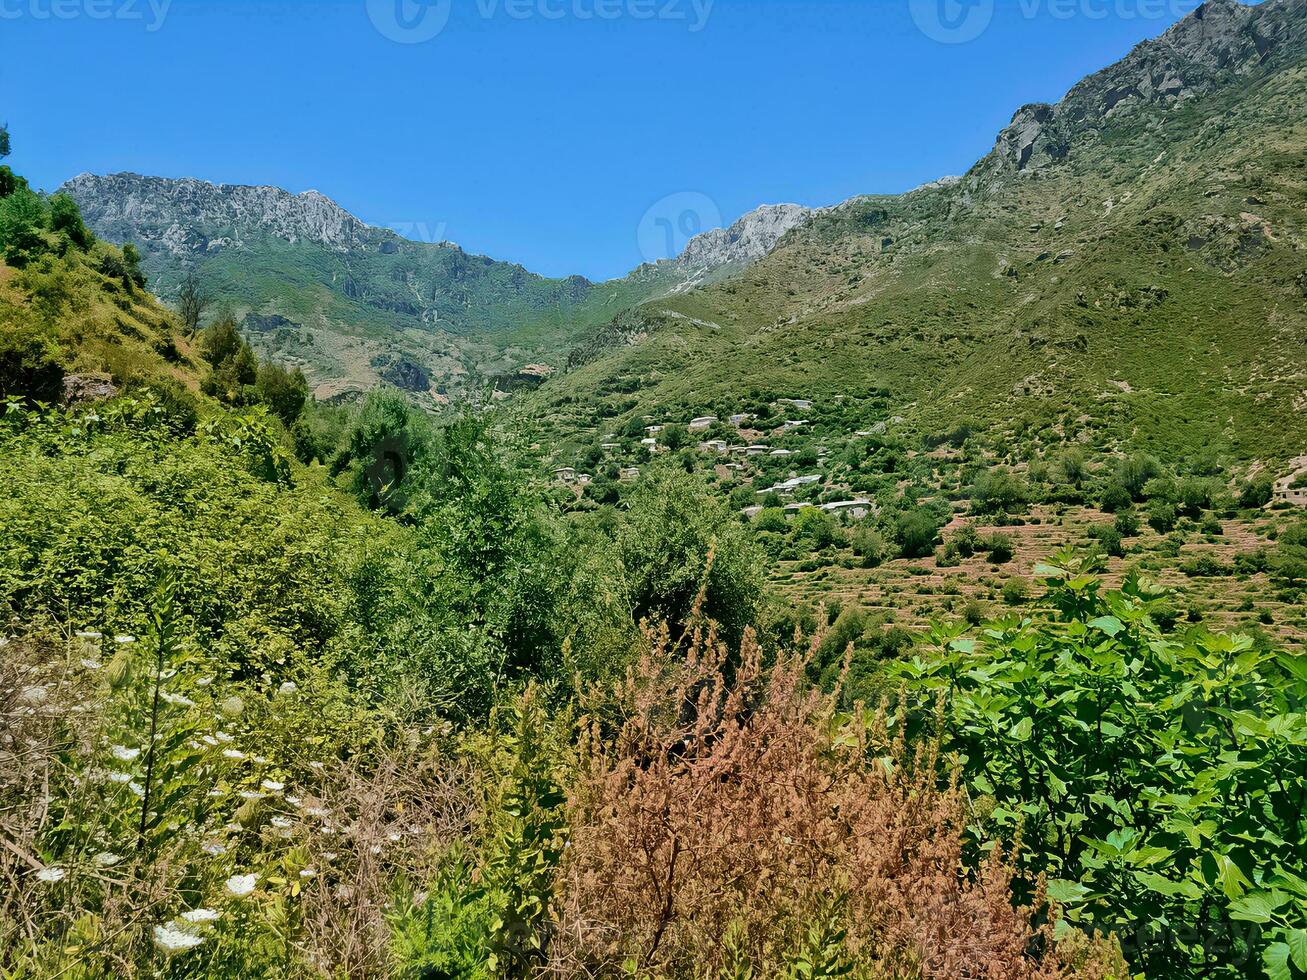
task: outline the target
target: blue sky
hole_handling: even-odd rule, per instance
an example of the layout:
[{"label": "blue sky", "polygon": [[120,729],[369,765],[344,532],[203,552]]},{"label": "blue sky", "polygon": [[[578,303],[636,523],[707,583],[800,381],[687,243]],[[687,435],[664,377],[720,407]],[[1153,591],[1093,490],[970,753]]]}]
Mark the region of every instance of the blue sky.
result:
[{"label": "blue sky", "polygon": [[362,218],[417,238],[446,239],[547,275],[617,276],[718,218],[727,222],[763,202],[827,205],[859,193],[896,192],[971,166],[1021,103],[1059,98],[1068,87],[1194,9],[1194,0],[324,0],[0,0],[0,115],[14,133],[13,167],[47,190],[79,172],[134,172],[320,190]]}]

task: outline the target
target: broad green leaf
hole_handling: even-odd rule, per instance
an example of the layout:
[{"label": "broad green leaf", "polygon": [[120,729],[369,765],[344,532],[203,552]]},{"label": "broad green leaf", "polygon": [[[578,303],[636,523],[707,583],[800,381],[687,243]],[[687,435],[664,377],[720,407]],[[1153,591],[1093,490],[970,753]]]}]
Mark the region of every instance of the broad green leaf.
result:
[{"label": "broad green leaf", "polygon": [[1124,625],[1119,619],[1114,616],[1104,616],[1093,620],[1086,624],[1090,627],[1105,633],[1110,636],[1114,637],[1125,629]]},{"label": "broad green leaf", "polygon": [[1301,971],[1307,972],[1307,929],[1299,928],[1288,930],[1286,937],[1293,964]]},{"label": "broad green leaf", "polygon": [[1047,893],[1051,899],[1061,904],[1075,904],[1081,901],[1091,893],[1091,889],[1078,882],[1062,879],[1054,879],[1047,882]]},{"label": "broad green leaf", "polygon": [[1200,888],[1193,882],[1187,879],[1176,882],[1152,872],[1133,871],[1133,877],[1151,891],[1167,897],[1174,897],[1181,896],[1189,899],[1196,900],[1200,898],[1202,893]]},{"label": "broad green leaf", "polygon": [[1232,919],[1263,924],[1270,923],[1276,906],[1271,896],[1264,892],[1250,893],[1235,901],[1230,906],[1230,915]]},{"label": "broad green leaf", "polygon": [[1292,980],[1292,972],[1289,966],[1290,950],[1288,944],[1282,942],[1270,945],[1263,951],[1263,963],[1269,980]]}]

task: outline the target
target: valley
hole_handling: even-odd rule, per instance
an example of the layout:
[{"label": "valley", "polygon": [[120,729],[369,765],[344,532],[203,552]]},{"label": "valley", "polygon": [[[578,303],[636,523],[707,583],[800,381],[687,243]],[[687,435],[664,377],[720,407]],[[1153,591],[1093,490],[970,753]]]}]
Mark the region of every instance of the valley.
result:
[{"label": "valley", "polygon": [[[480,980],[617,977],[656,980],[1301,978],[1307,970],[1307,0],[1208,0],[1050,104],[1021,106],[974,167],[899,195],[869,193],[827,206],[765,205],[689,239],[681,253],[604,282],[558,277],[363,222],[322,193],[129,173],[81,174],[47,195],[6,164],[0,171],[0,822],[0,978]],[[504,44],[501,24],[440,41]],[[0,159],[26,136],[0,125]]]}]

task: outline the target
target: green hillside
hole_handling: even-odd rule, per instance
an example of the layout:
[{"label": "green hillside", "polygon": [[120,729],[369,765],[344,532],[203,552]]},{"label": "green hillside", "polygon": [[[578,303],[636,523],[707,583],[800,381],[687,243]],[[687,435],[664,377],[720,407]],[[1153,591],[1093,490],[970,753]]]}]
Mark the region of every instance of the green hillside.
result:
[{"label": "green hillside", "polygon": [[158,295],[174,302],[189,275],[207,301],[207,316],[232,313],[259,353],[303,370],[320,398],[357,394],[384,380],[419,395],[478,397],[495,385],[507,391],[538,384],[541,372],[518,373],[529,364],[559,367],[582,332],[664,288],[667,271],[650,267],[609,283],[595,284],[579,276],[548,280],[517,265],[469,254],[454,244],[417,242],[360,222],[319,193],[295,195],[268,187],[240,187],[121,174],[105,177],[81,175],[62,189],[78,201],[92,231],[111,242],[132,243],[141,251],[141,266]]},{"label": "green hillside", "polygon": [[[959,182],[899,196],[856,199],[795,231],[773,253],[734,280],[638,307],[580,346],[576,368],[543,391],[538,409],[565,433],[587,429],[620,408],[610,426],[654,410],[692,413],[766,396],[830,400],[883,388],[918,430],[943,432],[963,422],[993,435],[1027,429],[1037,448],[1079,438],[1176,456],[1201,448],[1243,460],[1291,458],[1307,450],[1307,262],[1303,251],[1307,194],[1307,7],[1297,0],[1274,0],[1254,9],[1219,0],[1112,68],[1082,83],[1060,107],[1026,107],[992,153]],[[1177,72],[1176,92],[1160,93],[1156,83]],[[1208,52],[1229,59],[1219,70],[1206,65]]]}]

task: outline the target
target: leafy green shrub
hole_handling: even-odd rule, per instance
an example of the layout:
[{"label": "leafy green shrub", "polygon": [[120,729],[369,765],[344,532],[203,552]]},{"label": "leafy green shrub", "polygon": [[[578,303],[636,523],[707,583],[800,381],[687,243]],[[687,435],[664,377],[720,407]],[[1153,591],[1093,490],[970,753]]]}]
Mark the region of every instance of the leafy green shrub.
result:
[{"label": "leafy green shrub", "polygon": [[1096,525],[1089,530],[1089,538],[1094,541],[1102,554],[1112,557],[1122,557],[1124,553],[1122,535],[1115,525]]},{"label": "leafy green shrub", "polygon": [[29,325],[5,323],[4,311],[0,311],[0,395],[23,396],[48,403],[56,403],[63,396],[63,379],[62,354],[56,342],[43,331]]},{"label": "leafy green shrub", "polygon": [[1140,527],[1137,514],[1132,510],[1121,510],[1116,513],[1113,525],[1117,533],[1123,538],[1134,537],[1139,534]]},{"label": "leafy green shrub", "polygon": [[854,554],[861,559],[863,568],[876,568],[886,559],[887,545],[882,534],[875,528],[867,524],[863,524],[855,528],[851,537],[851,544]]},{"label": "leafy green shrub", "polygon": [[902,556],[906,558],[919,558],[931,555],[936,544],[941,526],[932,510],[922,507],[899,514],[894,526],[895,536]]},{"label": "leafy green shrub", "polygon": [[1159,534],[1168,534],[1175,528],[1178,517],[1175,506],[1163,499],[1155,499],[1148,504],[1147,511],[1148,524]]},{"label": "leafy green shrub", "polygon": [[1246,482],[1241,489],[1239,499],[1239,506],[1246,509],[1261,509],[1271,502],[1273,491],[1273,481],[1268,477],[1262,477],[1257,479]]},{"label": "leafy green shrub", "polygon": [[1192,577],[1220,577],[1232,574],[1232,569],[1222,564],[1210,555],[1201,555],[1182,564],[1181,571],[1186,575]]},{"label": "leafy green shrub", "polygon": [[989,556],[988,560],[994,564],[1005,564],[1011,561],[1015,555],[1015,542],[1011,536],[1003,533],[994,533],[985,540],[984,547]]},{"label": "leafy green shrub", "polygon": [[1016,474],[1004,468],[995,468],[982,473],[977,479],[972,490],[972,500],[973,510],[978,513],[1015,513],[1024,510],[1030,500],[1030,489],[1026,481]]},{"label": "leafy green shrub", "polygon": [[1115,513],[1129,508],[1133,502],[1133,498],[1129,490],[1118,481],[1112,480],[1107,483],[1100,498],[1100,508],[1107,513]]},{"label": "leafy green shrub", "polygon": [[971,558],[981,547],[978,533],[974,524],[964,524],[955,533],[950,541],[962,557]]},{"label": "leafy green shrub", "polygon": [[1029,586],[1026,580],[1020,577],[1012,577],[1005,582],[1002,589],[1003,600],[1009,605],[1020,605],[1027,600],[1029,592]]},{"label": "leafy green shrub", "polygon": [[800,511],[793,523],[792,535],[794,542],[802,541],[814,550],[821,550],[836,542],[837,526],[830,514],[815,507],[809,507]]},{"label": "leafy green shrub", "polygon": [[1307,658],[1256,648],[1248,638],[1200,632],[1169,638],[1156,625],[1162,597],[1132,577],[1121,591],[1101,592],[1094,566],[1063,553],[1041,569],[1056,618],[1030,625],[1014,618],[992,626],[981,640],[965,639],[962,627],[938,628],[932,634],[937,653],[897,668],[920,697],[916,725],[932,727],[938,692],[952,690],[939,731],[964,763],[964,780],[977,799],[986,801],[974,834],[1021,835],[1027,865],[1050,876],[1050,893],[1066,905],[1068,919],[1086,929],[1118,932],[1135,969],[1167,977],[1244,976],[1264,963],[1273,976],[1288,944],[1307,924],[1307,881],[1303,845],[1307,836],[1297,781],[1282,778],[1307,766],[1299,708],[1307,694]]}]

